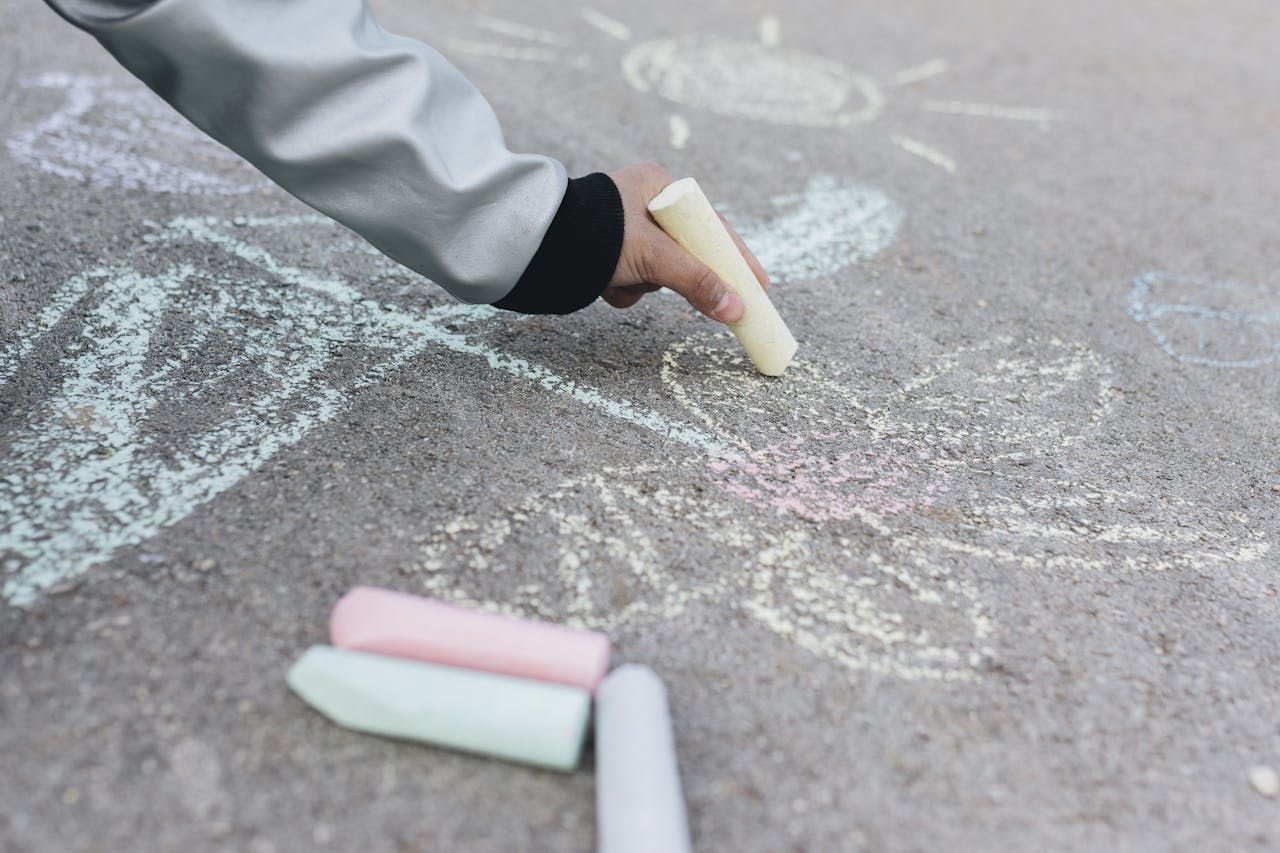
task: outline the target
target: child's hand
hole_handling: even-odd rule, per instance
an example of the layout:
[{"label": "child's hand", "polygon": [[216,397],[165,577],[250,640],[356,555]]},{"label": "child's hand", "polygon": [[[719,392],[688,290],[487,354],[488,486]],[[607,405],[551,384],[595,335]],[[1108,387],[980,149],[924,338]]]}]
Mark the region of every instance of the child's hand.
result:
[{"label": "child's hand", "polygon": [[[626,308],[635,304],[647,293],[666,287],[684,296],[692,306],[712,319],[727,323],[735,322],[743,317],[742,301],[713,271],[682,248],[659,227],[648,212],[647,203],[673,181],[667,170],[649,162],[609,173],[620,193],[625,213],[624,242],[614,274],[601,298],[616,308]],[[726,226],[761,285],[766,289],[770,286],[767,274],[733,229]]]}]

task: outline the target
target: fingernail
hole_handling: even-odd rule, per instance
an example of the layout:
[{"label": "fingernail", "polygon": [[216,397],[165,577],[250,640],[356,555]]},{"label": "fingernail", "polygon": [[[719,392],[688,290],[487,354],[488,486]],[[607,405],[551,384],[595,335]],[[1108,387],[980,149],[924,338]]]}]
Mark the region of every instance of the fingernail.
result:
[{"label": "fingernail", "polygon": [[718,320],[725,323],[734,323],[741,319],[744,313],[744,307],[740,298],[734,292],[726,291],[713,311],[713,316]]}]

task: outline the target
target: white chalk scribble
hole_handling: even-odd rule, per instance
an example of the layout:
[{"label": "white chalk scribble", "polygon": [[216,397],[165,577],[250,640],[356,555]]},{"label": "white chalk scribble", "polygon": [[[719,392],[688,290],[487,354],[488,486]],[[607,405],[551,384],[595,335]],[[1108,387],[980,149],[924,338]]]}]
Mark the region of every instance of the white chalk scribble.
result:
[{"label": "white chalk scribble", "polygon": [[49,90],[61,94],[62,104],[34,127],[14,134],[6,142],[7,150],[16,160],[64,178],[102,186],[192,195],[232,195],[256,191],[269,185],[268,180],[245,164],[240,158],[205,135],[140,83],[116,76],[103,76],[50,73],[21,80],[23,88]]}]

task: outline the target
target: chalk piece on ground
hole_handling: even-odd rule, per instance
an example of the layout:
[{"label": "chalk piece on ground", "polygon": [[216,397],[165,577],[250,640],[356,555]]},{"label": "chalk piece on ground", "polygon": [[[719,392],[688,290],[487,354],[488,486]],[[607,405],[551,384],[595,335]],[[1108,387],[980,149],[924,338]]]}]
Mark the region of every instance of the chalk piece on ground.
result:
[{"label": "chalk piece on ground", "polygon": [[604,679],[597,692],[595,725],[598,840],[598,853],[689,853],[691,846],[665,687],[657,675],[647,667],[629,664],[620,667]]},{"label": "chalk piece on ground", "polygon": [[610,640],[603,634],[566,628],[562,626],[470,610],[423,597],[359,585],[337,602],[330,617],[331,644],[339,647],[579,687],[593,692],[609,667]]},{"label": "chalk piece on ground", "polygon": [[589,716],[591,696],[583,689],[323,646],[313,646],[289,669],[288,684],[303,700],[340,725],[365,732],[420,741],[567,772],[577,766]]},{"label": "chalk piece on ground", "polygon": [[769,376],[780,376],[790,364],[798,345],[719,217],[694,178],[685,178],[672,183],[649,202],[648,209],[660,226],[679,244],[709,267],[739,295],[744,304],[744,314],[741,320],[731,325],[732,330],[758,370]]}]

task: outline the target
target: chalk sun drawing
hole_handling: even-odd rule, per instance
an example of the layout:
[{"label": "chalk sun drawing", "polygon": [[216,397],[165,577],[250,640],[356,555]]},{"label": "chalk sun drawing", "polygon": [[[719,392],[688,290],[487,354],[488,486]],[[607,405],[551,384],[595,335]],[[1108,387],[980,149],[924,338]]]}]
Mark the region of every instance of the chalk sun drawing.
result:
[{"label": "chalk sun drawing", "polygon": [[167,193],[228,195],[252,192],[270,183],[243,163],[236,155],[209,139],[140,83],[117,76],[104,76],[49,73],[21,80],[21,87],[34,90],[51,90],[61,94],[62,104],[34,127],[11,136],[5,143],[10,154],[19,161],[61,177],[100,185]]},{"label": "chalk sun drawing", "polygon": [[1129,316],[1149,330],[1159,347],[1181,363],[1224,368],[1258,368],[1280,362],[1280,289],[1264,287],[1163,272],[1146,272],[1134,279],[1129,298]]},{"label": "chalk sun drawing", "polygon": [[[329,250],[359,256],[358,274],[405,278],[405,289],[429,287],[361,242],[341,239],[333,223],[316,216],[240,217],[233,223],[201,218],[178,218],[149,236],[149,263],[106,264],[69,279],[44,308],[0,343],[0,385],[12,381],[37,347],[54,338],[64,348],[55,383],[46,399],[3,422],[0,437],[12,449],[0,463],[0,570],[0,597],[18,605],[32,602],[42,591],[154,535],[232,487],[278,453],[346,410],[352,396],[431,346],[481,359],[493,369],[716,459],[733,457],[740,452],[710,431],[606,394],[573,379],[486,345],[460,329],[493,325],[499,313],[483,306],[447,305],[417,314],[375,301],[333,272],[319,273],[289,265],[237,235],[285,229],[322,229]],[[810,189],[813,203],[847,213],[837,219],[845,230],[804,232],[805,220],[790,198],[777,201],[777,229],[759,226],[761,251],[785,261],[797,241],[833,241],[847,252],[817,252],[819,267],[790,265],[791,274],[828,274],[890,242],[902,214],[876,191],[818,176]],[[207,270],[210,249],[247,266],[239,277]],[[327,370],[344,359],[356,359],[364,369],[340,381]],[[163,429],[181,411],[183,424],[199,423],[194,431]],[[160,350],[180,330],[190,338],[180,347]]]},{"label": "chalk sun drawing", "polygon": [[[778,15],[766,14],[757,21],[755,42],[714,35],[680,35],[640,41],[621,58],[622,78],[637,91],[654,94],[680,106],[724,116],[799,127],[842,128],[874,122],[885,114],[891,90],[904,97],[914,88],[944,75],[951,69],[947,60],[937,57],[895,72],[886,83],[837,59],[783,47],[783,24]],[[921,111],[975,118],[1028,123],[1046,127],[1062,117],[1054,110],[1037,107],[1013,106],[954,99],[929,99],[917,105]],[[569,44],[570,37],[508,21],[496,28],[490,15],[477,15],[476,28],[526,42]],[[518,60],[558,61],[559,55],[545,49],[498,43],[468,44],[458,46],[458,52]],[[934,146],[900,132],[892,132],[889,140],[903,151],[953,175],[959,169],[955,158]],[[579,12],[583,21],[617,41],[633,41],[633,27],[586,7]],[[670,144],[677,150],[687,148],[692,137],[692,123],[683,115],[670,116]],[[590,61],[580,57],[571,64],[585,70]]]},{"label": "chalk sun drawing", "polygon": [[790,125],[835,127],[870,121],[880,115],[885,101],[880,89],[868,75],[852,70],[837,61],[760,44],[713,37],[683,37],[647,41],[635,47],[621,60],[624,79],[638,91],[654,93],[679,104],[720,114]]},{"label": "chalk sun drawing", "polygon": [[[1060,341],[997,339],[944,355],[903,388],[872,401],[861,399],[805,361],[795,363],[784,384],[751,375],[729,336],[694,336],[668,349],[661,376],[673,399],[730,451],[717,457],[617,468],[568,479],[497,517],[462,517],[443,526],[428,543],[420,569],[425,591],[456,602],[614,631],[678,620],[699,605],[738,610],[785,642],[852,669],[911,679],[961,681],[979,678],[997,629],[976,578],[994,568],[1070,575],[1084,572],[1196,569],[1261,560],[1271,549],[1263,534],[1236,517],[1207,524],[1204,506],[1081,483],[995,473],[993,463],[1058,453],[1087,436],[1113,405],[1108,364],[1089,348]],[[703,543],[716,555],[708,566],[670,543]],[[1056,422],[1060,410],[1080,413],[1068,424]],[[952,493],[990,495],[977,501],[952,499]]]},{"label": "chalk sun drawing", "polygon": [[[837,128],[873,122],[885,112],[888,89],[869,74],[852,68],[839,61],[806,52],[782,49],[781,20],[770,14],[760,21],[758,42],[744,41],[715,36],[676,36],[645,41],[635,46],[621,61],[623,77],[636,91],[651,92],[671,102],[720,115],[800,127]],[[1051,110],[959,101],[925,101],[922,110],[1013,121],[1035,121],[1045,126],[1059,117]],[[957,171],[956,159],[933,146],[895,131],[889,139],[901,149],[951,174]],[[934,59],[895,74],[893,82],[898,88],[917,85],[947,72],[946,60]]]}]

